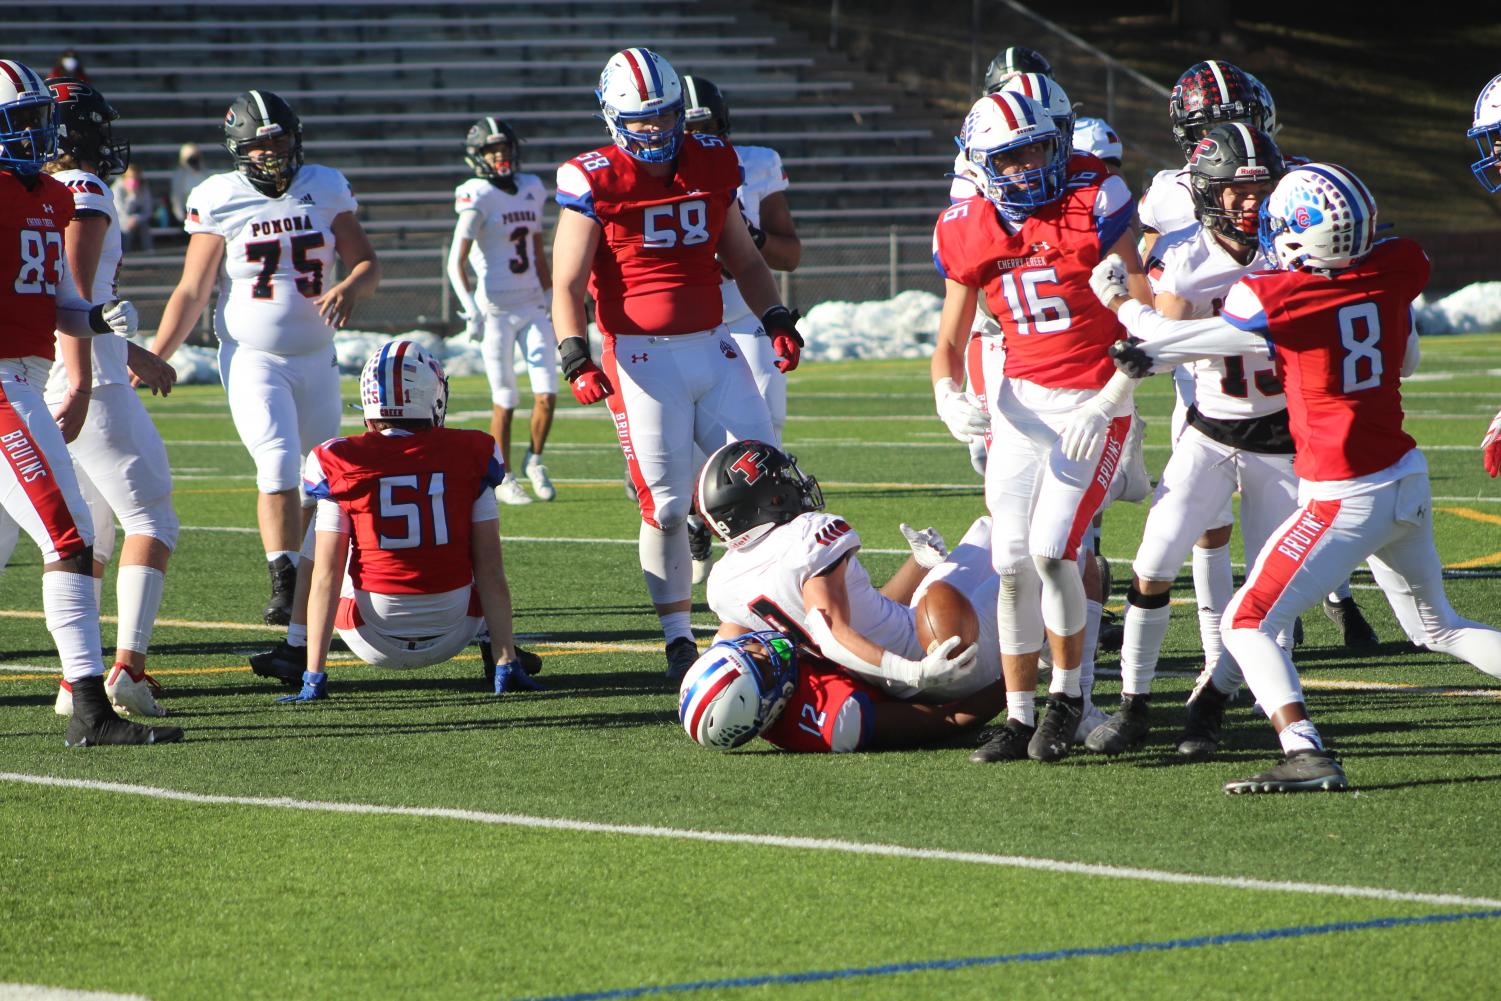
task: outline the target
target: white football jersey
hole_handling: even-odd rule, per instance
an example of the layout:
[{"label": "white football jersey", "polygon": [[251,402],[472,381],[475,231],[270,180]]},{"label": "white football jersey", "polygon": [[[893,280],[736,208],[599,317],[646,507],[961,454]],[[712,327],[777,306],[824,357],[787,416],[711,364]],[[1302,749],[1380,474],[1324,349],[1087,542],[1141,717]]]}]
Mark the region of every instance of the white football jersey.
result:
[{"label": "white football jersey", "polygon": [[[105,303],[117,298],[117,283],[123,255],[117,209],[110,188],[94,174],[78,169],[57,171],[53,177],[67,186],[73,196],[75,211],[91,211],[101,213],[108,218],[108,227],[102,244],[93,284],[87,297],[92,304]],[[93,385],[121,384],[129,381],[126,360],[127,345],[124,339],[113,333],[92,338]],[[47,390],[49,395],[60,394],[67,389],[66,374],[60,356],[50,373]]]},{"label": "white football jersey", "polygon": [[505,191],[486,178],[474,177],[459,185],[455,191],[455,211],[461,219],[455,235],[472,240],[468,260],[487,299],[494,304],[513,303],[519,298],[540,298],[541,288],[534,252],[534,236],[542,230],[543,210],[547,196],[541,179],[535,174],[517,173],[515,194]]},{"label": "white football jersey", "polygon": [[[743,181],[737,192],[737,199],[741,210],[753,226],[760,228],[761,221],[760,210],[762,200],[772,194],[786,190],[790,185],[778,152],[768,147],[735,145],[735,149],[741,165]],[[731,279],[726,279],[721,287],[724,304],[724,323],[752,313],[739,291],[738,285]]]},{"label": "white football jersey", "polygon": [[[1247,265],[1237,262],[1208,230],[1199,225],[1158,241],[1147,266],[1154,293],[1167,292],[1188,302],[1191,312],[1187,319],[1202,319],[1218,315],[1229,290],[1242,276],[1271,267],[1259,250]],[[1287,408],[1281,380],[1276,377],[1274,364],[1263,351],[1225,358],[1200,359],[1187,366],[1194,379],[1193,405],[1206,417],[1218,419],[1242,419],[1265,416]]]},{"label": "white football jersey", "polygon": [[876,644],[907,658],[920,658],[913,610],[878,593],[855,554],[861,546],[859,536],[842,518],[821,512],[808,512],[779,527],[751,547],[730,551],[714,565],[707,582],[707,600],[721,620],[753,630],[784,629],[789,623],[801,633],[806,612],[801,591],[805,582],[829,569],[842,558],[849,558],[844,575],[853,629]]},{"label": "white football jersey", "polygon": [[299,169],[287,191],[277,199],[264,195],[237,171],[212,175],[191,191],[187,199],[185,229],[189,234],[208,233],[224,238],[225,252],[221,267],[215,329],[219,338],[280,355],[300,355],[327,348],[335,332],[320,316],[315,300],[334,285],[335,243],[331,222],[339,215],[358,208],[350,186],[339,170],[308,163]]},{"label": "white football jersey", "polygon": [[1186,167],[1159,171],[1153,178],[1138,204],[1138,219],[1142,226],[1153,230],[1165,237],[1197,225],[1196,209],[1189,183],[1189,173]]}]

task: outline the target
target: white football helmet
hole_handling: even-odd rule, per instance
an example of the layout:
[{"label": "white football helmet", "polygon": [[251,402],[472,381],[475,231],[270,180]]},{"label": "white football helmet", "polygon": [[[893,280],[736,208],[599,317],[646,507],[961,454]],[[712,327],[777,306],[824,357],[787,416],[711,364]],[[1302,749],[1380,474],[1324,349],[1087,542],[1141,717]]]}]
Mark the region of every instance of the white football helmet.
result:
[{"label": "white football helmet", "polygon": [[1370,252],[1375,240],[1377,209],[1374,197],[1360,179],[1344,167],[1327,163],[1312,163],[1289,170],[1261,206],[1259,244],[1265,257],[1281,270],[1309,269],[1337,271],[1359,262]]},{"label": "white football helmet", "polygon": [[[1063,195],[1067,161],[1071,151],[1046,109],[1035,99],[1013,91],[1003,91],[982,98],[976,102],[966,117],[957,141],[966,158],[984,178],[983,193],[1008,218],[1019,221]],[[1004,163],[1023,148],[1038,145],[1037,167],[1016,170]]]},{"label": "white football helmet", "polygon": [[[635,159],[654,163],[669,162],[677,156],[684,137],[684,106],[682,86],[679,77],[667,61],[648,48],[636,47],[620,51],[610,58],[601,74],[596,92],[609,132],[615,144]],[[664,114],[674,114],[674,124],[669,130],[652,133],[631,131],[625,125],[633,120],[654,118]]]},{"label": "white football helmet", "polygon": [[1501,190],[1501,131],[1501,75],[1497,75],[1483,88],[1476,100],[1472,125],[1467,134],[1476,144],[1482,158],[1472,164],[1472,171],[1479,182],[1490,194]]},{"label": "white football helmet", "polygon": [[766,631],[746,634],[731,640],[718,640],[699,657],[685,675],[680,686],[679,719],[687,734],[703,746],[726,751],[750,741],[778,718],[796,685],[796,646],[783,632]]},{"label": "white football helmet", "polygon": [[0,60],[0,169],[9,170],[21,175],[34,176],[41,172],[42,165],[57,156],[57,122],[54,98],[42,76],[23,64],[12,60]]},{"label": "white football helmet", "polygon": [[1055,81],[1046,76],[1035,73],[1021,73],[1007,80],[1001,88],[1001,92],[1011,92],[1023,94],[1038,101],[1052,118],[1066,145],[1071,146],[1076,117],[1074,107],[1063,88]]},{"label": "white football helmet", "polygon": [[1115,165],[1119,166],[1123,158],[1123,145],[1117,133],[1104,119],[1092,117],[1080,117],[1074,123],[1072,146],[1075,151],[1090,154],[1108,162],[1113,160]]},{"label": "white football helmet", "polygon": [[431,420],[435,428],[444,424],[448,399],[448,385],[442,364],[418,343],[411,340],[399,339],[386,343],[368,359],[362,371],[360,383],[362,413],[366,420]]}]

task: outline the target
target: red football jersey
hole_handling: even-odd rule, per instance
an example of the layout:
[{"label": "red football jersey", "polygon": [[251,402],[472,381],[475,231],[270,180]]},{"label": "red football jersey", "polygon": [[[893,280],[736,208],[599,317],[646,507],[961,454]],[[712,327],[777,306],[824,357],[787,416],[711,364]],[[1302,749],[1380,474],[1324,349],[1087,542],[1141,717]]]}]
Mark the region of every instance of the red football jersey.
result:
[{"label": "red football jersey", "polygon": [[[1014,234],[1007,231],[994,206],[980,194],[957,202],[941,214],[933,234],[934,263],[945,278],[981,290],[1003,331],[1006,353],[1004,374],[1051,388],[1099,389],[1115,371],[1104,349],[1126,333],[1113,313],[1100,304],[1088,285],[1091,271],[1127,230],[1135,214],[1130,195],[1121,179],[1110,176],[1101,160],[1077,154],[1069,160],[1065,195],[1026,218]],[[1118,207],[1103,216],[1096,213],[1096,203],[1106,182],[1119,188]]]},{"label": "red football jersey", "polygon": [[493,489],[504,477],[504,467],[493,439],[484,431],[438,427],[408,434],[371,432],[357,436],[331,439],[310,451],[303,476],[307,495],[337,502],[350,518],[352,543],[349,573],[355,588],[382,594],[429,594],[453,591],[473,582],[470,548],[473,504],[483,491]]},{"label": "red football jersey", "polygon": [[721,270],[715,255],[725,219],[742,179],[738,158],[727,140],[691,133],[684,140],[672,177],[653,178],[631,157],[613,144],[575,157],[558,168],[556,200],[562,207],[579,211],[600,224],[603,230],[591,269],[589,290],[596,303],[596,319],[603,334],[685,334],[713,328],[722,320]]},{"label": "red football jersey", "polygon": [[[874,704],[893,699],[873,686],[851,676],[837,667],[799,650],[797,684],[781,714],[760,736],[783,750],[806,753],[825,753],[863,750],[867,745],[874,726]],[[859,731],[836,736],[836,725],[851,700],[857,703],[847,710],[859,713]]]},{"label": "red football jersey", "polygon": [[1426,285],[1432,266],[1420,246],[1410,239],[1394,238],[1379,242],[1361,263],[1332,275],[1303,271],[1260,272],[1242,279],[1229,291],[1221,315],[1231,325],[1264,335],[1274,347],[1283,377],[1292,436],[1296,450],[1295,471],[1301,479],[1316,481],[1342,480],[1368,475],[1389,467],[1417,444],[1404,430],[1400,388],[1401,371],[1411,327],[1411,304]]},{"label": "red football jersey", "polygon": [[[0,357],[12,358],[40,356],[51,360],[55,355],[55,336],[59,288],[64,279],[64,231],[74,215],[73,195],[66,186],[46,174],[39,175],[36,186],[29,188],[13,173],[0,172]],[[64,298],[71,301],[79,298],[74,288],[61,289]]]}]

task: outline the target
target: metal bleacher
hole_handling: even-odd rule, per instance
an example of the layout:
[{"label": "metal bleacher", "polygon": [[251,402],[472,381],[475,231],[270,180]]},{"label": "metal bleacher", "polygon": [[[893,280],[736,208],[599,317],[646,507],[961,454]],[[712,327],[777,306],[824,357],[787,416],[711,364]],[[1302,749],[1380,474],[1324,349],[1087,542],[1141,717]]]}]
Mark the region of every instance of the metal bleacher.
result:
[{"label": "metal bleacher", "polygon": [[[359,321],[371,327],[452,329],[450,306],[442,277],[443,248],[452,229],[452,189],[469,174],[462,160],[462,138],[472,120],[491,113],[512,120],[523,137],[523,169],[540,174],[550,189],[554,169],[564,158],[607,142],[592,92],[599,70],[612,52],[633,44],[656,48],[678,69],[714,79],[731,103],[734,141],[777,147],[793,179],[788,200],[808,247],[803,266],[783,287],[803,309],[825,298],[882,297],[906,274],[920,287],[935,287],[924,234],[944,202],[953,124],[914,107],[911,98],[743,2],[701,0],[339,0],[311,5],[279,0],[250,5],[234,0],[164,3],[147,0],[51,0],[46,6],[10,12],[4,54],[45,71],[63,48],[77,49],[89,74],[123,115],[120,126],[156,195],[164,198],[183,142],[202,146],[209,169],[228,169],[219,123],[231,98],[252,86],[275,91],[293,103],[303,121],[307,159],[341,169],[355,186],[362,221],[382,256],[386,283]],[[156,228],[154,251],[128,257],[121,286],[142,308],[144,326],[153,326],[180,270],[183,235],[174,225]]]}]

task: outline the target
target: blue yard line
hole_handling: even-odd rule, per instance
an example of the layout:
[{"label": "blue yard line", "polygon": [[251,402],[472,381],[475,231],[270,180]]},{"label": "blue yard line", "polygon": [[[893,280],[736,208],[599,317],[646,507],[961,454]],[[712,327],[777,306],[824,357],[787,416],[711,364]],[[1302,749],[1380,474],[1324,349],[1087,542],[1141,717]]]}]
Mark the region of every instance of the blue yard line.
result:
[{"label": "blue yard line", "polygon": [[1395,917],[1251,931],[1160,941],[1018,953],[795,973],[761,975],[528,998],[522,1001],[609,1001],[659,994],[670,994],[709,990],[797,984],[932,971],[944,971],[1018,963],[1036,963],[1067,959],[1116,956],[1124,954],[1165,951],[1333,934],[1337,933],[1484,919],[1501,918],[1501,909],[1407,917]]}]

